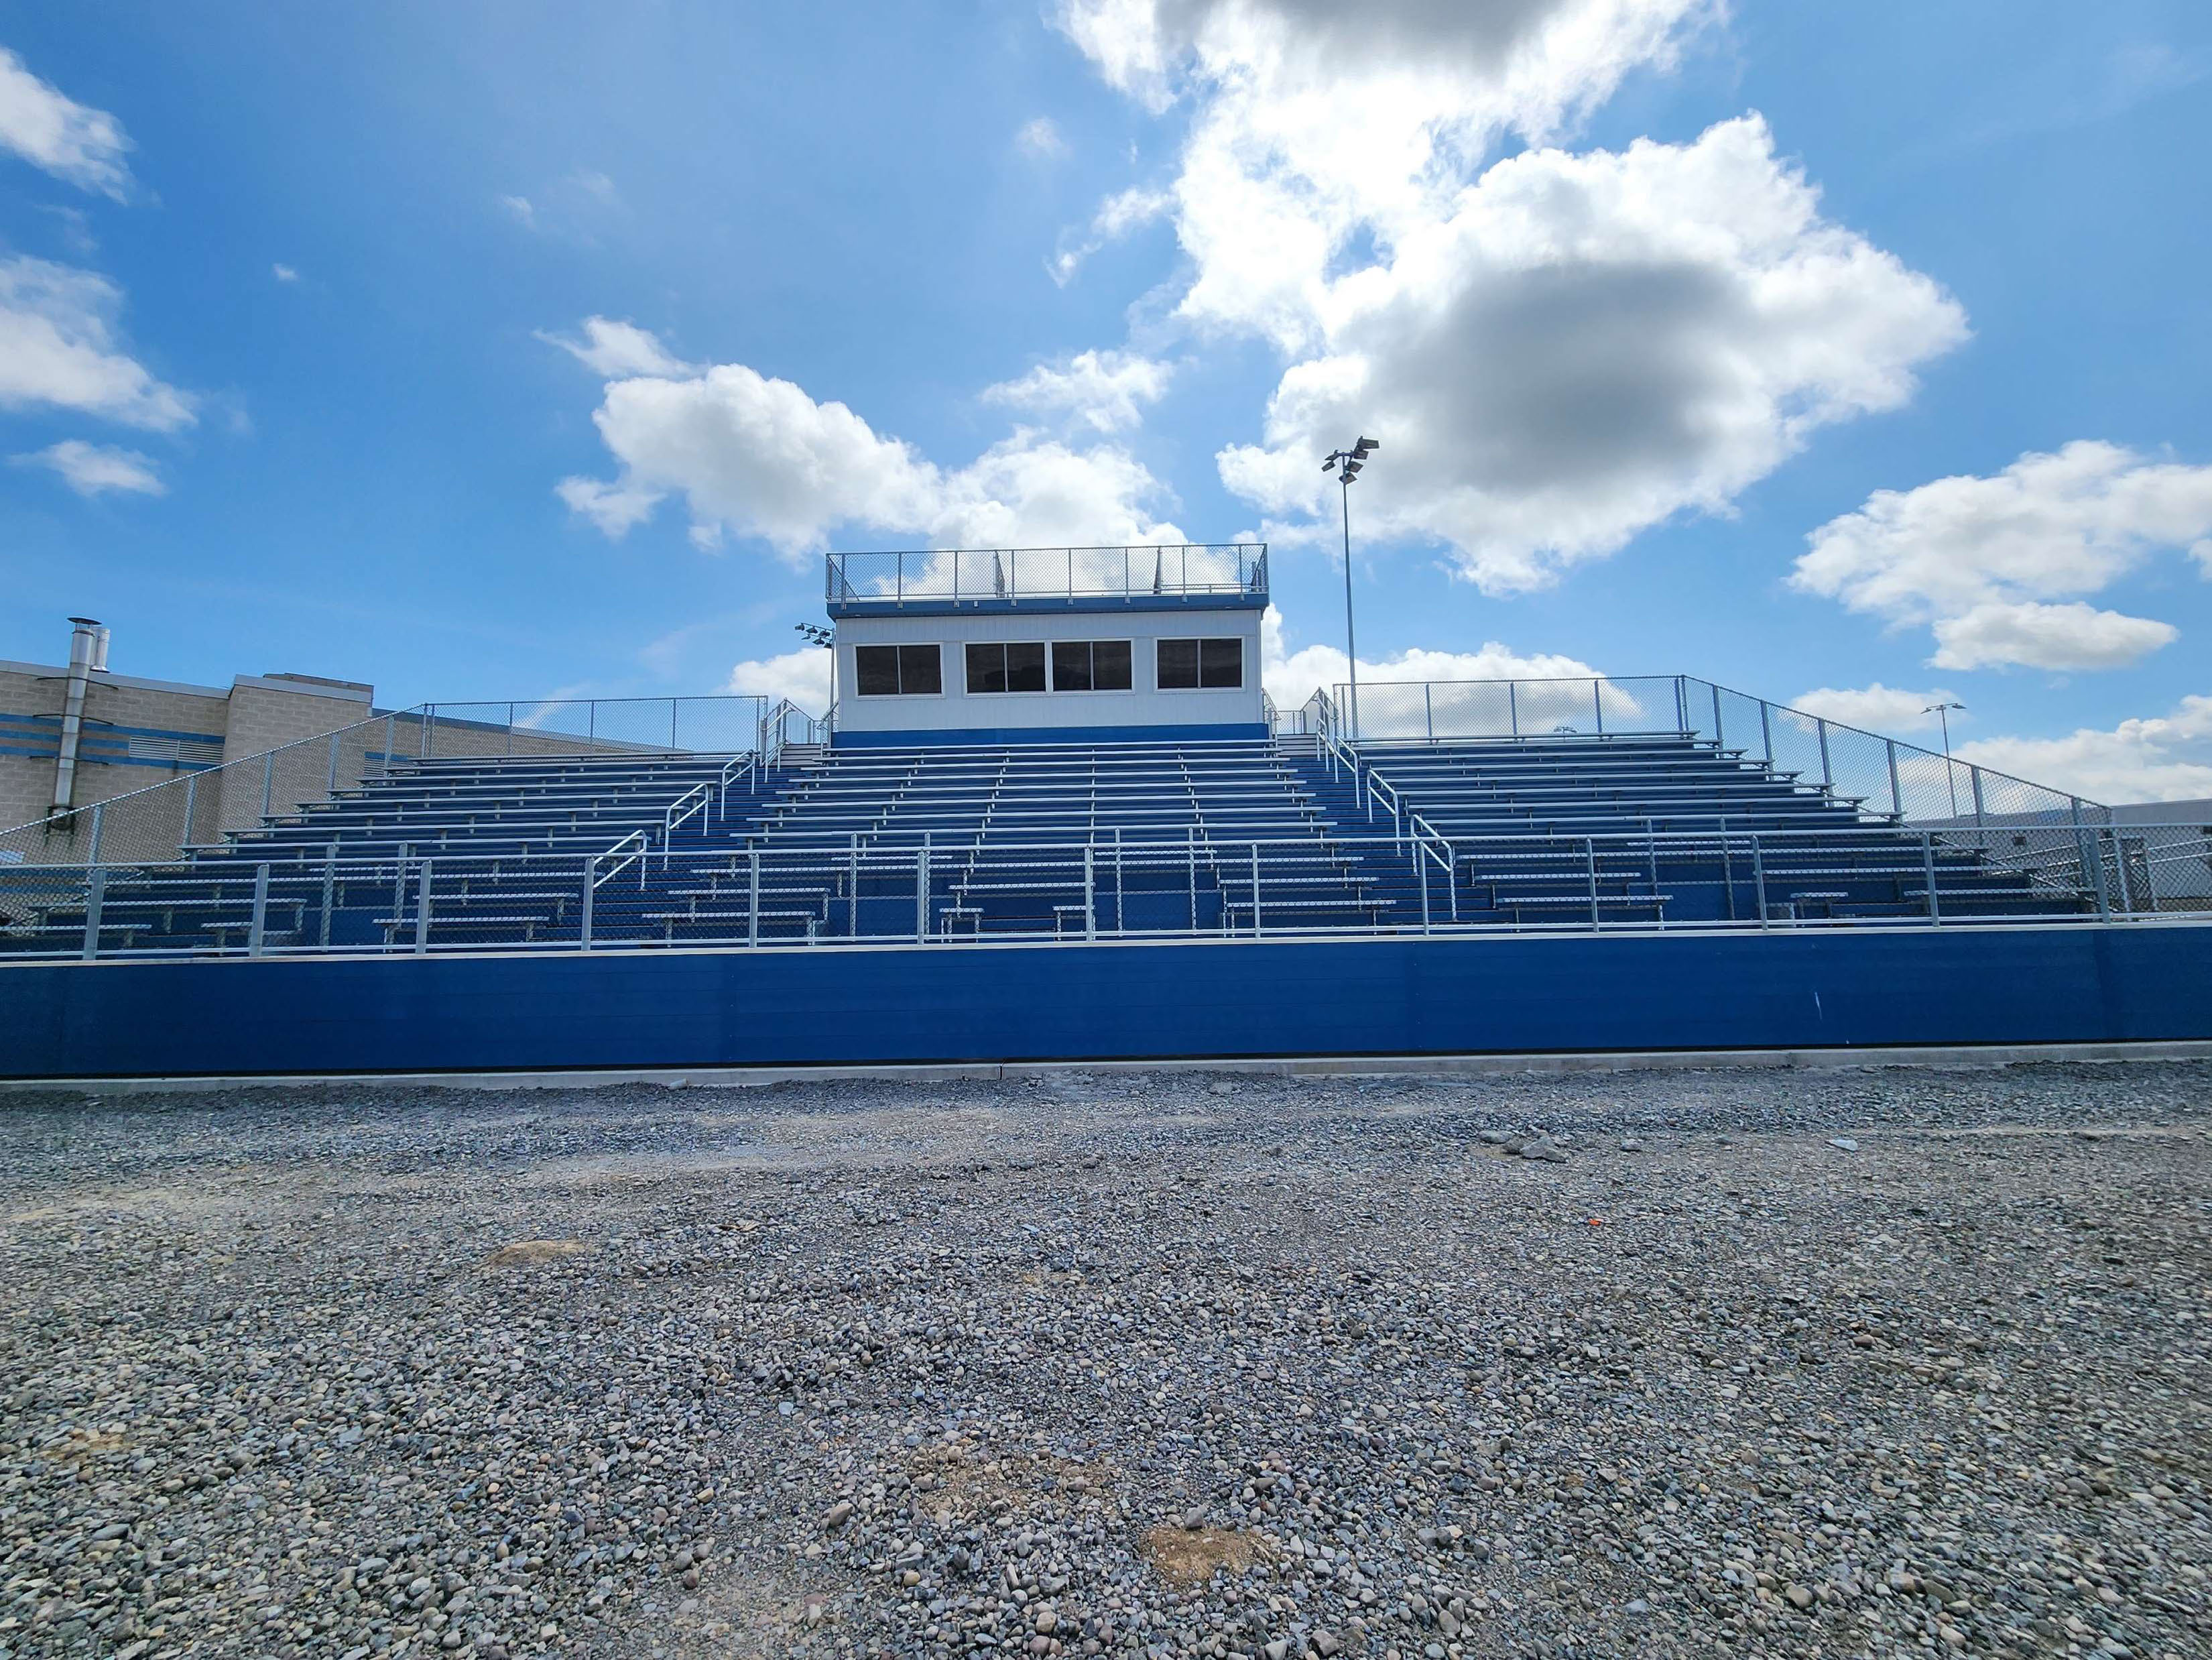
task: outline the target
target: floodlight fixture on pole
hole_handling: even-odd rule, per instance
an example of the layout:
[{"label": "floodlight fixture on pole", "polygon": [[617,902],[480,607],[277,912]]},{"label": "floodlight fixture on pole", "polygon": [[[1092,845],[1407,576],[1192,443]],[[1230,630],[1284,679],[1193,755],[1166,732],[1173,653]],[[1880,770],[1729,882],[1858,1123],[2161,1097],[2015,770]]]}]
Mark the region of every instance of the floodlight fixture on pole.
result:
[{"label": "floodlight fixture on pole", "polygon": [[830,649],[831,653],[831,680],[829,716],[833,721],[837,701],[837,669],[834,630],[823,625],[805,623],[794,623],[794,628],[808,643]]},{"label": "floodlight fixture on pole", "polygon": [[1359,736],[1355,632],[1353,619],[1352,569],[1349,544],[1348,486],[1361,472],[1367,458],[1380,447],[1380,441],[1362,435],[1350,449],[1333,451],[1322,462],[1323,471],[1335,477],[1340,487],[1346,611],[1346,640],[1349,696],[1347,716],[1349,735],[1355,739]]},{"label": "floodlight fixture on pole", "polygon": [[1924,707],[1922,713],[1937,713],[1939,717],[1951,808],[1951,816],[1955,819],[1959,815],[1955,776],[1951,757],[1951,750],[1948,725],[1948,714],[1953,710],[1964,711],[1966,705],[1952,700]]}]

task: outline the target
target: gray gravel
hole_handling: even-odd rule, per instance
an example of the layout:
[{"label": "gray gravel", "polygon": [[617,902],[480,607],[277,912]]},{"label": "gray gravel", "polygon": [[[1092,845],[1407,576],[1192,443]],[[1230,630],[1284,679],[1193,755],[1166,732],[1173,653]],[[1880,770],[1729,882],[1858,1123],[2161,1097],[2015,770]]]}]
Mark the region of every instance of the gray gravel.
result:
[{"label": "gray gravel", "polygon": [[0,1111],[0,1656],[1083,1654],[1453,1660],[1486,1655],[2206,1654],[2212,1651],[2212,1443],[2206,1362],[2212,1317],[2212,1070],[2137,1065],[1956,1072],[1618,1074],[1560,1079],[1271,1079],[1208,1074],[1064,1074],[1036,1082],[481,1094],[361,1086],[111,1100],[17,1099]]}]

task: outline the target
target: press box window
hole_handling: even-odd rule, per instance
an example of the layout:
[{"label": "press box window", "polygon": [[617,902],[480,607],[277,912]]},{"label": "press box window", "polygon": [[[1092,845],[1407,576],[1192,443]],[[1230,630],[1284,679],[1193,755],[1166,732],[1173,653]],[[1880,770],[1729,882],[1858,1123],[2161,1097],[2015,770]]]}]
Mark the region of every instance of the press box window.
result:
[{"label": "press box window", "polygon": [[942,692],[940,648],[936,644],[855,647],[855,666],[858,695],[865,696],[908,695],[937,695]]},{"label": "press box window", "polygon": [[1055,691],[1102,691],[1130,690],[1133,686],[1131,642],[1125,641],[1056,642],[1052,644],[1053,682]]},{"label": "press box window", "polygon": [[965,648],[967,689],[969,694],[1040,692],[1046,691],[1046,648],[1042,642],[992,642],[968,644]]},{"label": "press box window", "polygon": [[1237,689],[1243,685],[1243,640],[1233,637],[1223,639],[1161,640],[1158,642],[1158,686],[1163,690],[1203,689]]}]

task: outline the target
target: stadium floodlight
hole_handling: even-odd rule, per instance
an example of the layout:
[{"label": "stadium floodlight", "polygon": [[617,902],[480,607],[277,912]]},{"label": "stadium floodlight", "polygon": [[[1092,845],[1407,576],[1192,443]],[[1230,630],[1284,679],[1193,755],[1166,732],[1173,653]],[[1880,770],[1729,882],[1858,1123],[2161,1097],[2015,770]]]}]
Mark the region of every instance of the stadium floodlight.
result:
[{"label": "stadium floodlight", "polygon": [[834,648],[835,637],[833,630],[826,626],[806,623],[794,623],[794,628],[808,643],[831,650],[831,674],[830,719],[834,720],[837,699],[837,663]]},{"label": "stadium floodlight", "polygon": [[1955,775],[1952,761],[1948,725],[1948,714],[1953,710],[1964,711],[1966,705],[1952,700],[1924,707],[1922,713],[1937,713],[1942,727],[1943,750],[1951,807],[1951,816],[1955,820],[1959,816]]},{"label": "stadium floodlight", "polygon": [[1333,451],[1322,463],[1323,472],[1333,474],[1340,483],[1342,502],[1344,556],[1346,586],[1347,665],[1349,693],[1347,716],[1349,733],[1355,740],[1359,734],[1357,679],[1356,645],[1353,617],[1352,569],[1349,544],[1348,487],[1360,474],[1367,457],[1380,447],[1380,441],[1362,435],[1351,449]]}]

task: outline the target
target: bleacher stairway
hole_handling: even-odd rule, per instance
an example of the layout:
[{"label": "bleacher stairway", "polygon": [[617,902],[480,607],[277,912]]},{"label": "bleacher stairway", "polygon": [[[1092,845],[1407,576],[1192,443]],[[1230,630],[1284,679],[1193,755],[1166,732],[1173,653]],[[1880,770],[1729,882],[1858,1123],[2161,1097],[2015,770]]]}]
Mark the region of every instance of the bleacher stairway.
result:
[{"label": "bleacher stairway", "polygon": [[[1501,927],[1925,917],[1933,885],[1947,915],[1984,916],[2081,909],[2081,898],[1987,865],[1975,848],[1936,842],[1800,780],[1688,735],[1636,733],[1362,745],[1356,754],[1303,739],[784,751],[772,769],[744,757],[642,755],[419,761],[321,805],[190,851],[180,863],[105,873],[97,926],[101,946],[199,952],[288,947],[570,946],[642,944],[1419,928],[1425,921]],[[15,904],[0,951],[74,952],[85,937],[85,899]]]}]

